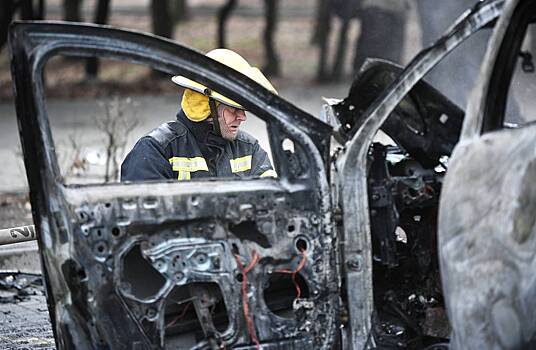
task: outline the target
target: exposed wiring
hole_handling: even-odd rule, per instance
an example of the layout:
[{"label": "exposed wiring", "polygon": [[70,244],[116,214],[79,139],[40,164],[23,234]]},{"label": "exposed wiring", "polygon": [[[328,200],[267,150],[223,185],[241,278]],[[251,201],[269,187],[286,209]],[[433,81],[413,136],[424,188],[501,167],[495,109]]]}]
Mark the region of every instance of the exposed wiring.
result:
[{"label": "exposed wiring", "polygon": [[241,271],[242,279],[242,289],[241,287],[242,295],[242,299],[244,315],[246,321],[248,332],[251,338],[256,344],[256,349],[260,349],[260,343],[256,335],[254,321],[250,316],[249,311],[249,300],[247,292],[247,273],[252,270],[259,260],[259,256],[255,250],[254,250],[252,254],[252,259],[248,266],[246,267],[241,263],[239,254],[234,254],[237,264]]},{"label": "exposed wiring", "polygon": [[295,301],[299,299],[301,295],[301,289],[299,285],[296,280],[296,276],[299,271],[303,268],[306,262],[307,258],[306,250],[300,250],[301,259],[296,269],[292,271],[290,270],[284,269],[280,269],[276,270],[276,272],[281,273],[291,274],[291,277],[296,289],[297,295],[295,299]]},{"label": "exposed wiring", "polygon": [[172,326],[178,321],[184,317],[189,308],[192,303],[190,302],[188,302],[185,306],[181,313],[174,319],[169,323],[166,326],[166,328],[168,328]]}]

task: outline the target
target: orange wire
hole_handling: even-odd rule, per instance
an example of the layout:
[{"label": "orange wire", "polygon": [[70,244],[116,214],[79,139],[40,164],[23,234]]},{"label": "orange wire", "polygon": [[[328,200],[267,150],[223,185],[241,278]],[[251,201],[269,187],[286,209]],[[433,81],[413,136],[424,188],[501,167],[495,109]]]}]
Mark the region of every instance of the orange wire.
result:
[{"label": "orange wire", "polygon": [[305,250],[300,250],[300,254],[302,257],[297,267],[294,271],[292,271],[285,269],[279,269],[275,271],[281,273],[291,274],[293,283],[294,283],[296,289],[297,295],[295,299],[296,300],[300,298],[301,294],[301,289],[296,281],[296,274],[303,268],[305,264],[307,259],[307,255]]},{"label": "orange wire", "polygon": [[259,257],[256,251],[254,249],[252,260],[247,267],[244,267],[240,261],[240,257],[238,254],[234,254],[237,264],[241,270],[242,276],[242,289],[241,287],[242,294],[242,298],[244,314],[246,321],[248,332],[250,336],[256,345],[256,349],[260,349],[260,344],[255,331],[254,320],[250,317],[249,312],[249,302],[247,294],[247,273],[258,263]]},{"label": "orange wire", "polygon": [[167,325],[166,324],[166,328],[168,328],[175,324],[175,323],[183,317],[184,317],[188,309],[191,304],[191,302],[190,302],[188,303],[187,303],[182,312],[173,320]]}]

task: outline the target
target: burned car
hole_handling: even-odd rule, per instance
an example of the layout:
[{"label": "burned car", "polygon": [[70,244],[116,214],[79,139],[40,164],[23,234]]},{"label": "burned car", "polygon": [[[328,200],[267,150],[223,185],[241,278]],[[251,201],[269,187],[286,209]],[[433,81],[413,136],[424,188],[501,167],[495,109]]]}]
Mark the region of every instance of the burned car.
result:
[{"label": "burned car", "polygon": [[[505,127],[504,114],[510,84],[527,28],[533,20],[534,1],[481,1],[433,45],[419,54],[404,70],[385,61],[371,61],[364,66],[344,100],[329,102],[322,118],[315,118],[229,68],[176,43],[139,33],[98,26],[56,23],[20,22],[11,27],[10,40],[17,112],[46,285],[48,306],[58,347],[62,349],[175,349],[285,349],[440,348],[449,338],[450,326],[431,327],[431,321],[445,318],[443,309],[448,309],[454,347],[521,348],[533,345],[535,332],[534,242],[535,170],[534,123]],[[200,82],[238,102],[266,122],[278,179],[211,179],[186,183],[158,182],[73,186],[62,183],[43,92],[43,66],[54,55],[110,58],[142,64],[172,75],[179,74]],[[496,25],[468,111],[464,112],[423,80],[425,74],[468,36],[482,28]],[[391,145],[373,142],[380,128],[394,141]],[[292,151],[282,147],[291,141]]]}]

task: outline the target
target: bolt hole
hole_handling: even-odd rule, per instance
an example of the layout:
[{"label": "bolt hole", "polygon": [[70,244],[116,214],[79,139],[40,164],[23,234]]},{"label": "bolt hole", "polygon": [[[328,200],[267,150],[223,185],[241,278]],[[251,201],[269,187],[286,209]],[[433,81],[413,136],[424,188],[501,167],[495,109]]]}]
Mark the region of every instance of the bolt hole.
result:
[{"label": "bolt hole", "polygon": [[231,247],[231,249],[232,253],[236,255],[237,254],[239,254],[239,250],[237,245],[233,243]]},{"label": "bolt hole", "polygon": [[105,207],[107,208],[111,207],[111,203],[107,202],[106,204],[105,202]]},{"label": "bolt hole", "polygon": [[291,224],[289,224],[287,230],[288,228],[288,232],[294,232],[295,230],[295,225]]},{"label": "bolt hole", "polygon": [[302,238],[298,238],[295,243],[296,249],[300,252],[302,252],[307,251],[308,247],[308,243],[306,239]]},{"label": "bolt hole", "polygon": [[237,282],[242,283],[243,281],[243,275],[240,273],[238,273],[235,277],[237,281]]},{"label": "bolt hole", "polygon": [[118,227],[113,227],[111,232],[114,237],[118,237],[120,235],[120,231]]}]

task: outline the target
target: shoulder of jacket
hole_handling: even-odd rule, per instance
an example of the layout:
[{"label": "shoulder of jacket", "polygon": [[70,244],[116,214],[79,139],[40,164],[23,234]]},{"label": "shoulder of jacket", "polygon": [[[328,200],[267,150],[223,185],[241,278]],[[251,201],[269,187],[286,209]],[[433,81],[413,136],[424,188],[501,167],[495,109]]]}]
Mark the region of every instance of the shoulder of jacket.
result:
[{"label": "shoulder of jacket", "polygon": [[186,135],[187,131],[186,127],[181,123],[177,121],[171,121],[162,124],[150,132],[146,136],[151,138],[157,142],[162,148],[166,148],[169,144],[169,143],[178,138]]},{"label": "shoulder of jacket", "polygon": [[239,131],[235,140],[236,142],[241,143],[245,143],[253,145],[257,143],[258,143],[257,139],[255,138],[251,135],[244,131],[240,130]]}]

